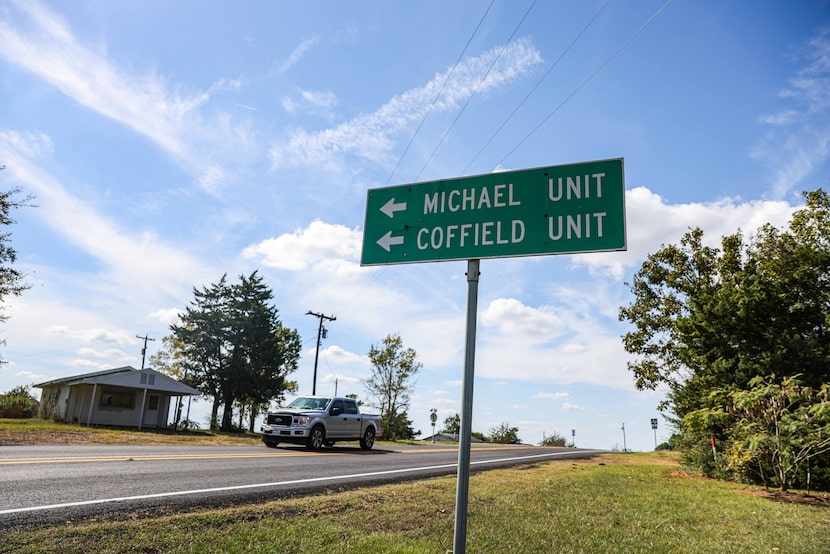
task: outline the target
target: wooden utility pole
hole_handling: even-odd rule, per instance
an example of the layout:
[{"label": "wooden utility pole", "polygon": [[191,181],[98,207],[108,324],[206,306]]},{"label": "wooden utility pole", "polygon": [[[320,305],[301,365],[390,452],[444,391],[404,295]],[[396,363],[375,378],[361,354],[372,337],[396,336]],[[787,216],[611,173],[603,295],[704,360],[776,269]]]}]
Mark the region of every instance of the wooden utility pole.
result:
[{"label": "wooden utility pole", "polygon": [[336,321],[336,316],[327,316],[323,314],[313,312],[309,310],[306,315],[310,315],[319,318],[318,334],[317,339],[317,344],[315,356],[313,379],[312,395],[316,395],[316,385],[317,371],[319,352],[323,329],[323,320]]},{"label": "wooden utility pole", "polygon": [[142,349],[142,362],[141,369],[143,370],[145,366],[145,363],[147,344],[148,341],[156,341],[152,338],[149,338],[146,333],[144,337],[137,335],[136,334],[136,338],[142,339],[144,341],[144,345]]}]

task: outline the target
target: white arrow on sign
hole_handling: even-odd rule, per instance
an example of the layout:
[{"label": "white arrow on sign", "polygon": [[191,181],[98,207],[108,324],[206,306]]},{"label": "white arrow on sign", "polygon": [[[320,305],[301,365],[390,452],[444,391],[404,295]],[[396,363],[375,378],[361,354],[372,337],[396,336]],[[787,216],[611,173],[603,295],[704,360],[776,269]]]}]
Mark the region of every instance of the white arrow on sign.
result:
[{"label": "white arrow on sign", "polygon": [[383,213],[387,215],[388,217],[393,218],[396,211],[401,211],[406,210],[407,206],[407,202],[395,203],[395,198],[392,198],[382,207],[380,209]]},{"label": "white arrow on sign", "polygon": [[383,248],[388,252],[390,252],[390,247],[394,245],[400,245],[404,244],[404,236],[392,236],[392,232],[388,231],[383,237],[376,242]]}]

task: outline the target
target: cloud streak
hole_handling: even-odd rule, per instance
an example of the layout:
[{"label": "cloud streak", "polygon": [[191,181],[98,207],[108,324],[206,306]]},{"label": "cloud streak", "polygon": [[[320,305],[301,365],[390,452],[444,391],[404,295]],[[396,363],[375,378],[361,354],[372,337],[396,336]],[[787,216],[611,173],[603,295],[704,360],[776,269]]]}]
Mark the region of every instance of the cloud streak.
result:
[{"label": "cloud streak", "polygon": [[[349,154],[379,164],[387,163],[394,143],[392,136],[407,129],[426,115],[435,96],[446,78],[446,74],[438,74],[425,86],[409,90],[393,98],[373,113],[360,115],[338,126],[320,131],[296,130],[287,143],[274,143],[270,149],[270,157],[273,168],[297,166],[320,165],[330,168],[336,168],[338,157]],[[452,79],[443,90],[432,108],[433,112],[450,111],[458,107],[474,92],[480,94],[495,90],[523,77],[537,64],[541,62],[541,56],[528,39],[522,39],[510,43],[504,50],[486,79],[481,83],[481,77],[502,49],[494,48],[480,56],[467,59],[456,67]]]}]

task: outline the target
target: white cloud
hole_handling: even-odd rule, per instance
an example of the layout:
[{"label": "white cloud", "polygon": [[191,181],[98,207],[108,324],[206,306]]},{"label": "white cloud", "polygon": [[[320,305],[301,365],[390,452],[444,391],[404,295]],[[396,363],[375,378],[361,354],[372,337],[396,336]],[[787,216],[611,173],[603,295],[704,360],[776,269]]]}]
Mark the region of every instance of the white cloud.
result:
[{"label": "white cloud", "polygon": [[581,411],[585,411],[587,409],[583,407],[569,402],[565,402],[562,407],[564,411],[575,412]]},{"label": "white cloud", "polygon": [[133,342],[132,336],[123,331],[98,328],[86,328],[74,329],[64,325],[53,325],[45,330],[47,334],[58,336],[64,336],[78,341],[87,342],[99,341],[104,343],[127,344]]},{"label": "white cloud", "polygon": [[291,53],[286,59],[278,63],[275,72],[277,76],[281,76],[300,61],[304,55],[319,43],[320,39],[319,35],[315,35],[303,40]]},{"label": "white cloud", "polygon": [[830,107],[830,28],[823,28],[809,42],[803,55],[805,65],[789,80],[789,86],[780,93],[781,98],[787,101],[787,106],[778,112],[761,116],[759,120],[774,127],[752,148],[751,156],[769,166],[772,177],[772,194],[777,198],[783,198],[793,190],[810,190],[817,187],[818,183],[808,181],[815,171],[830,155],[830,126],[819,123]]},{"label": "white cloud", "polygon": [[119,360],[132,360],[135,356],[127,354],[122,350],[114,348],[103,350],[93,348],[85,347],[78,350],[78,355],[91,358],[106,359],[109,363],[113,363]]},{"label": "white cloud", "polygon": [[180,308],[168,308],[164,309],[160,309],[150,313],[149,316],[169,326],[170,325],[178,321],[179,315],[184,311]]},{"label": "white cloud", "polygon": [[298,229],[293,233],[264,240],[257,244],[247,247],[243,252],[244,257],[256,259],[266,266],[289,271],[300,271],[317,264],[327,262],[344,266],[358,261],[362,238],[362,233],[344,226],[329,224],[316,220],[304,229]]},{"label": "white cloud", "polygon": [[746,201],[735,198],[726,198],[710,202],[671,204],[659,195],[644,187],[638,187],[626,191],[626,218],[628,251],[622,252],[584,254],[571,257],[572,263],[587,266],[594,271],[610,274],[617,279],[621,279],[627,269],[636,266],[649,254],[657,250],[664,244],[677,243],[690,228],[699,227],[704,230],[704,239],[708,244],[718,246],[723,236],[730,235],[741,229],[747,237],[765,223],[770,223],[778,227],[786,226],[795,208],[785,201],[758,200]]},{"label": "white cloud", "polygon": [[299,112],[307,113],[324,116],[329,118],[333,116],[332,110],[338,103],[337,95],[330,91],[318,91],[298,90],[299,99],[288,97],[284,97],[281,103],[285,111],[293,115]]},{"label": "white cloud", "polygon": [[560,333],[561,321],[555,315],[544,310],[532,308],[524,305],[516,299],[499,298],[490,302],[483,312],[481,320],[485,326],[496,327],[503,333],[511,335],[517,334],[525,336],[535,336],[549,341]]},{"label": "white cloud", "polygon": [[481,83],[481,77],[502,49],[495,48],[478,57],[467,59],[454,68],[453,78],[443,90],[433,106],[433,100],[445,79],[445,74],[438,75],[424,87],[407,91],[391,100],[373,113],[361,115],[336,127],[315,132],[309,132],[303,129],[296,130],[287,143],[275,143],[270,150],[271,162],[275,168],[293,165],[321,165],[325,167],[337,167],[337,157],[348,153],[379,163],[386,161],[389,152],[394,143],[389,136],[407,128],[423,118],[431,107],[433,112],[454,110],[475,91],[482,93],[496,89],[522,77],[535,65],[541,62],[541,55],[528,40],[518,40],[512,42],[506,47],[485,81]]},{"label": "white cloud", "polygon": [[368,364],[368,357],[364,356],[348,351],[337,345],[333,345],[325,348],[320,351],[320,357],[325,359],[329,362],[335,364]]},{"label": "white cloud", "polygon": [[49,144],[48,137],[6,132],[0,134],[0,157],[8,162],[7,170],[18,183],[36,195],[38,207],[34,214],[39,217],[63,240],[77,247],[103,264],[109,271],[106,282],[97,283],[99,289],[116,282],[141,292],[158,291],[178,292],[183,288],[192,286],[192,279],[211,273],[199,262],[186,253],[168,245],[151,233],[133,229],[123,229],[114,221],[101,215],[66,190],[61,183],[34,164],[25,154],[32,152],[41,152],[44,144]]},{"label": "white cloud", "polygon": [[209,166],[224,153],[226,159],[233,160],[252,150],[255,145],[245,124],[231,124],[225,115],[217,114],[208,121],[200,113],[216,93],[240,90],[241,81],[233,79],[219,79],[205,91],[182,92],[153,70],[132,73],[109,59],[105,44],[94,49],[79,42],[65,21],[37,0],[15,1],[11,3],[19,12],[12,25],[9,13],[0,12],[0,56],[12,64],[34,75],[80,104],[125,126],[155,143],[191,172],[197,175],[207,165],[209,170],[198,179],[209,192],[215,191],[216,177]]},{"label": "white cloud", "polygon": [[567,400],[570,398],[570,394],[566,392],[546,393],[540,392],[533,396],[534,399],[553,400]]}]

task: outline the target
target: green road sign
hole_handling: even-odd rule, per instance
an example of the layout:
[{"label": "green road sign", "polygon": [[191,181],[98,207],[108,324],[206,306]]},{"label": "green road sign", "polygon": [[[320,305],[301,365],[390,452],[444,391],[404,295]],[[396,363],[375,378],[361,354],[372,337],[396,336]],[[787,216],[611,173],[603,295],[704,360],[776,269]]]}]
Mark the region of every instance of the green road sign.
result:
[{"label": "green road sign", "polygon": [[623,158],[521,170],[373,189],[368,191],[361,262],[363,266],[424,262],[626,250]]}]

